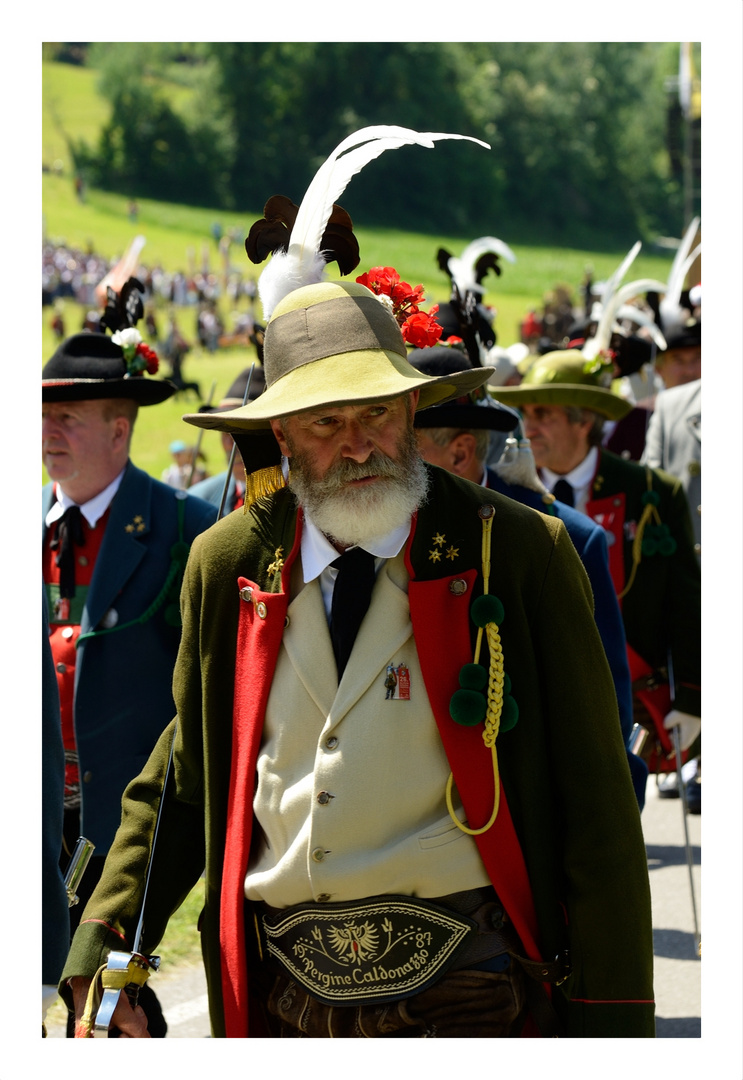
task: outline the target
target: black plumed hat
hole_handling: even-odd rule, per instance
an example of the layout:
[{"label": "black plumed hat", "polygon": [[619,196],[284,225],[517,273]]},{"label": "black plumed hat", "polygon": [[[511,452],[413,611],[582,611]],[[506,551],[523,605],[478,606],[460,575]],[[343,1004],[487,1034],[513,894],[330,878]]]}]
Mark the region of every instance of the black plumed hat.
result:
[{"label": "black plumed hat", "polygon": [[[416,411],[414,423],[416,428],[453,427],[479,430],[484,429],[505,432],[513,431],[519,423],[519,414],[514,410],[497,402],[481,387],[455,400]],[[445,376],[474,367],[467,356],[456,347],[434,346],[429,348],[415,349],[408,352],[408,360],[411,365],[425,374],[433,376]]]},{"label": "black plumed hat", "polygon": [[42,402],[49,402],[120,398],[134,399],[140,405],[158,404],[176,393],[176,386],[171,381],[144,377],[141,373],[130,373],[122,348],[107,335],[93,332],[80,332],[63,341],[42,370]]}]

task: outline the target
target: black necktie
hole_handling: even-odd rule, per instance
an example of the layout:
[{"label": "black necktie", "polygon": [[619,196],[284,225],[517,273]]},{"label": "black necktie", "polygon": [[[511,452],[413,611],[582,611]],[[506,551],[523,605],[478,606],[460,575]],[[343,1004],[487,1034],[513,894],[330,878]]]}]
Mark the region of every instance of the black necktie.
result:
[{"label": "black necktie", "polygon": [[346,552],[331,564],[339,570],[332,595],[330,630],[336,660],[339,682],[351,652],[359,628],[368,609],[375,578],[374,556],[358,547]]},{"label": "black necktie", "polygon": [[564,479],[559,479],[551,491],[556,499],[564,503],[569,506],[574,506],[574,495],[572,485]]},{"label": "black necktie", "polygon": [[75,594],[75,546],[82,546],[84,542],[84,536],[81,511],[78,505],[71,505],[57,522],[50,546],[52,550],[58,550],[55,560],[55,564],[60,570],[60,598],[72,598]]}]

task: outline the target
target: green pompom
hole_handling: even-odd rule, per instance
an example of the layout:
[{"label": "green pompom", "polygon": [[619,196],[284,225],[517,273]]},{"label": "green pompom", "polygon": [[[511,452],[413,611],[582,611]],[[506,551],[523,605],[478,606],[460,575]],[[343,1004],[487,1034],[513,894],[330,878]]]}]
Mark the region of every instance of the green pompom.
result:
[{"label": "green pompom", "polygon": [[473,603],[471,609],[471,616],[476,626],[483,628],[489,623],[501,624],[504,618],[504,609],[502,603],[495,595],[489,594],[478,597]]},{"label": "green pompom", "polygon": [[483,721],[487,710],[487,703],[485,698],[482,694],[470,689],[460,689],[454,693],[450,701],[449,711],[452,719],[457,723],[463,726],[474,726]]},{"label": "green pompom", "polygon": [[669,536],[661,541],[659,545],[659,551],[662,556],[671,556],[677,551],[677,544],[674,538]]},{"label": "green pompom", "polygon": [[503,674],[503,691],[505,695],[511,692],[511,682],[510,678],[505,671]]},{"label": "green pompom", "polygon": [[652,490],[644,492],[641,498],[643,505],[651,504],[657,506],[660,501],[660,497],[658,493]]},{"label": "green pompom", "polygon": [[506,732],[512,729],[516,724],[519,718],[519,708],[514,698],[508,694],[504,696],[499,728],[500,732]]},{"label": "green pompom", "polygon": [[658,550],[658,544],[656,540],[652,538],[644,538],[641,545],[641,551],[643,556],[648,557],[654,556]]},{"label": "green pompom", "polygon": [[463,666],[459,675],[459,686],[466,690],[482,691],[486,688],[488,680],[488,672],[481,664],[471,663]]}]

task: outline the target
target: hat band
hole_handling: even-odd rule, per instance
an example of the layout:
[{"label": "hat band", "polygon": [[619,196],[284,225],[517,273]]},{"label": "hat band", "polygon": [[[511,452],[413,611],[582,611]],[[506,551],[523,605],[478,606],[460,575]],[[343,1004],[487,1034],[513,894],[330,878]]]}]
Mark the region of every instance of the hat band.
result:
[{"label": "hat band", "polygon": [[264,346],[264,368],[267,386],[274,383],[293,370],[317,360],[350,352],[370,350],[390,351],[406,357],[407,351],[399,328],[392,314],[373,296],[342,296],[283,314],[271,320],[266,328]]}]

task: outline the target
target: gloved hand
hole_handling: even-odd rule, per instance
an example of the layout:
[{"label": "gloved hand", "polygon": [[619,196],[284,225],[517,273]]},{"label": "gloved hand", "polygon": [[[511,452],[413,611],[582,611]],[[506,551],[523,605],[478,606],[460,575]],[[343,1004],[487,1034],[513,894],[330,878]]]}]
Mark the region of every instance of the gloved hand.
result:
[{"label": "gloved hand", "polygon": [[701,718],[674,709],[669,712],[664,719],[664,728],[669,731],[678,725],[681,751],[688,749],[700,733],[701,727]]}]

